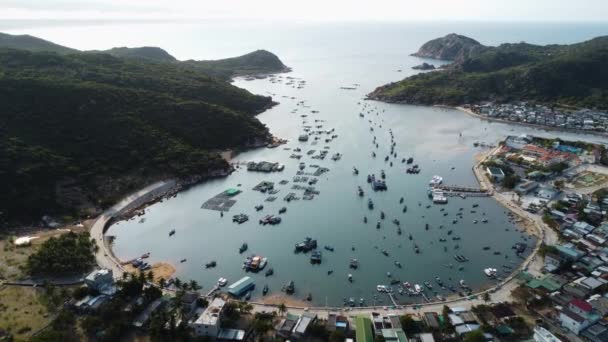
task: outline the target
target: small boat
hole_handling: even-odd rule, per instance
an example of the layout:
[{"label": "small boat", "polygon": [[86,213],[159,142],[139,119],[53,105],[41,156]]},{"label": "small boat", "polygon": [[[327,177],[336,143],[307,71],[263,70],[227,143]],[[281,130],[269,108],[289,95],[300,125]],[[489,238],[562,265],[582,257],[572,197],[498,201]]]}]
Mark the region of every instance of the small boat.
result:
[{"label": "small boat", "polygon": [[288,294],[293,294],[295,291],[295,285],[293,281],[289,281],[287,285],[284,288],[285,292]]},{"label": "small boat", "polygon": [[327,275],[329,275],[333,274],[334,271],[332,270],[328,270],[327,273]]},{"label": "small boat", "polygon": [[386,255],[384,256],[389,256],[389,255],[388,251],[384,250],[382,250],[382,254]]},{"label": "small boat", "polygon": [[181,258],[180,263],[183,263],[187,261],[187,259],[182,259]]},{"label": "small boat", "polygon": [[334,247],[329,245],[327,245],[323,247],[325,248],[323,249],[330,251],[334,252],[332,251],[334,251]]},{"label": "small boat", "polygon": [[281,207],[283,208],[280,208],[278,212],[280,213],[278,214],[282,214],[286,212],[287,210],[287,208],[285,207]]},{"label": "small boat", "polygon": [[262,292],[263,295],[266,295],[268,293],[269,289],[268,285],[266,285],[268,284],[264,285]]},{"label": "small boat", "polygon": [[239,253],[241,254],[247,250],[248,249],[248,245],[247,243],[243,243],[239,249]]},{"label": "small boat", "polygon": [[368,217],[364,216],[363,221],[365,223],[367,223],[367,218]]},{"label": "small boat", "polygon": [[350,261],[349,268],[356,269],[357,269],[359,264],[358,265],[358,260],[356,259],[351,259]]},{"label": "small boat", "polygon": [[270,276],[274,274],[274,270],[273,268],[269,268],[266,272],[265,275],[266,277]]},{"label": "small boat", "polygon": [[400,262],[399,261],[395,261],[394,263],[398,268],[402,268],[402,266]]},{"label": "small boat", "polygon": [[377,222],[376,229],[380,229],[381,227],[381,223],[379,222]]},{"label": "small boat", "polygon": [[205,264],[205,267],[208,268],[212,268],[216,267],[217,264],[216,261],[212,261],[210,262]]},{"label": "small boat", "polygon": [[348,281],[352,283],[353,282],[353,278],[352,274],[348,274]]},{"label": "small boat", "polygon": [[405,213],[407,212],[407,206],[404,206],[402,212]]},{"label": "small boat", "polygon": [[265,207],[262,205],[256,205],[254,208],[257,210],[255,211],[260,211]]},{"label": "small boat", "polygon": [[173,231],[172,229],[169,233],[169,236],[173,236],[175,233],[176,232],[174,228]]},{"label": "small boat", "polygon": [[360,174],[359,173],[358,169],[355,167],[353,167],[353,173],[356,175]]},{"label": "small boat", "polygon": [[402,196],[400,199],[400,202],[398,203],[402,204],[404,202],[404,198]]},{"label": "small boat", "polygon": [[227,285],[227,281],[228,282],[226,278],[221,277],[220,279],[219,277],[217,284],[219,287],[223,287]]},{"label": "small boat", "polygon": [[385,219],[385,214],[382,210],[381,213],[380,217],[382,220]]},{"label": "small boat", "polygon": [[250,300],[251,298],[251,291],[247,292],[247,293],[245,297],[246,300]]},{"label": "small boat", "polygon": [[374,208],[374,205],[372,200],[370,199],[372,198],[368,199],[368,207],[370,210]]}]

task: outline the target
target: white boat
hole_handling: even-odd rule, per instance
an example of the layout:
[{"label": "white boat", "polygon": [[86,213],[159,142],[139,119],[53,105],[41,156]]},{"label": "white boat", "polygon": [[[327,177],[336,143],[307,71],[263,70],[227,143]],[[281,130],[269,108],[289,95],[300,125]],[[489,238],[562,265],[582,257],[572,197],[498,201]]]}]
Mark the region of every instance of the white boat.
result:
[{"label": "white boat", "polygon": [[415,284],[414,287],[416,293],[418,293],[422,292],[422,288],[421,285],[417,284]]},{"label": "white boat", "polygon": [[222,287],[227,285],[228,280],[225,278],[221,277],[221,279],[220,277],[217,283],[218,286]]},{"label": "white boat", "polygon": [[497,269],[493,268],[487,268],[483,270],[487,277],[495,277],[497,273]]},{"label": "white boat", "polygon": [[268,259],[265,257],[263,257],[260,262],[259,266],[258,267],[259,270],[263,270],[267,264]]},{"label": "white boat", "polygon": [[442,176],[434,175],[431,179],[429,183],[430,186],[437,186],[442,184],[443,180]]},{"label": "white boat", "polygon": [[384,285],[377,285],[377,291],[380,292],[387,292],[387,287]]}]

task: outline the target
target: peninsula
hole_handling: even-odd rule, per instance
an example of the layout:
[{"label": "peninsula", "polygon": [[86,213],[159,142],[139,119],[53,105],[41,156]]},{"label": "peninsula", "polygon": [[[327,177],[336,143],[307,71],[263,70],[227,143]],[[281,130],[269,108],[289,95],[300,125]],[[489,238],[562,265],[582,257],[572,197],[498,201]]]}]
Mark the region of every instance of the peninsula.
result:
[{"label": "peninsula", "polygon": [[216,152],[223,149],[238,149],[264,145],[272,139],[269,130],[254,116],[275,104],[270,97],[254,95],[229,83],[232,76],[279,72],[288,70],[276,56],[266,51],[256,51],[245,56],[213,61],[194,61],[180,62],[160,48],[120,48],[103,51],[84,52],[58,45],[35,37],[0,34],[0,111],[5,114],[0,118],[1,166],[4,181],[7,186],[0,196],[0,205],[4,210],[0,219],[2,227],[13,222],[34,223],[45,215],[74,218],[98,214],[126,194],[160,179],[177,178],[192,182],[227,172],[231,166]]},{"label": "peninsula", "polygon": [[608,36],[599,37],[580,43],[568,45],[548,45],[542,46],[525,43],[505,44],[495,47],[484,46],[472,39],[457,35],[448,36],[428,42],[414,55],[423,57],[453,60],[452,64],[440,71],[414,75],[403,80],[380,86],[367,96],[371,99],[389,102],[430,105],[447,105],[454,106],[491,101],[502,103],[516,101],[528,101],[545,104],[604,109],[608,108],[608,70],[605,66],[605,62],[608,58]]}]

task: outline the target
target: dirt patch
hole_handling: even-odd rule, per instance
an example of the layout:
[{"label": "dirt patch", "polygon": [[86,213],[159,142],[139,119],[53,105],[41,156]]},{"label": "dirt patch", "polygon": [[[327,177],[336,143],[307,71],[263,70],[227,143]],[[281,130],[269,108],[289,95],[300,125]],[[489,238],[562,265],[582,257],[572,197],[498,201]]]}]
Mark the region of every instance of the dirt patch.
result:
[{"label": "dirt patch", "polygon": [[266,296],[262,297],[259,301],[261,303],[273,305],[277,305],[284,304],[287,306],[302,307],[308,307],[312,305],[311,302],[306,301],[293,296],[282,294],[273,294]]},{"label": "dirt patch", "polygon": [[14,334],[17,340],[28,340],[29,336],[50,322],[52,318],[45,307],[40,301],[40,289],[28,287],[6,286],[8,287],[0,287],[0,329],[4,329],[9,331]]},{"label": "dirt patch", "polygon": [[[152,265],[150,269],[144,272],[152,272],[154,276],[154,281],[158,283],[162,277],[166,281],[172,277],[176,270],[171,264],[163,262],[159,262]],[[124,265],[125,270],[129,273],[133,273],[137,274],[141,273],[141,271],[129,264]]]}]

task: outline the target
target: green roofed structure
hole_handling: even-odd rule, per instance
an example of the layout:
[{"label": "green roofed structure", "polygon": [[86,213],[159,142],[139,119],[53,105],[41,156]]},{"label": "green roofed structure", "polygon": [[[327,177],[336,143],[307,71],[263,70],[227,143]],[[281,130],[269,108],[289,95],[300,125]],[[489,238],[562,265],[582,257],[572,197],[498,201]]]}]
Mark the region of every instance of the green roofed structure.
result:
[{"label": "green roofed structure", "polygon": [[372,322],[370,318],[362,316],[358,316],[355,321],[356,327],[356,342],[374,342],[374,337],[372,329]]},{"label": "green roofed structure", "polygon": [[527,285],[530,288],[534,289],[543,288],[550,292],[556,291],[562,288],[562,287],[568,282],[552,274],[549,274],[539,279],[534,279],[528,282]]},{"label": "green roofed structure", "polygon": [[230,188],[225,191],[226,196],[227,195],[230,196],[234,196],[238,195],[241,191],[241,190],[234,188]]}]

